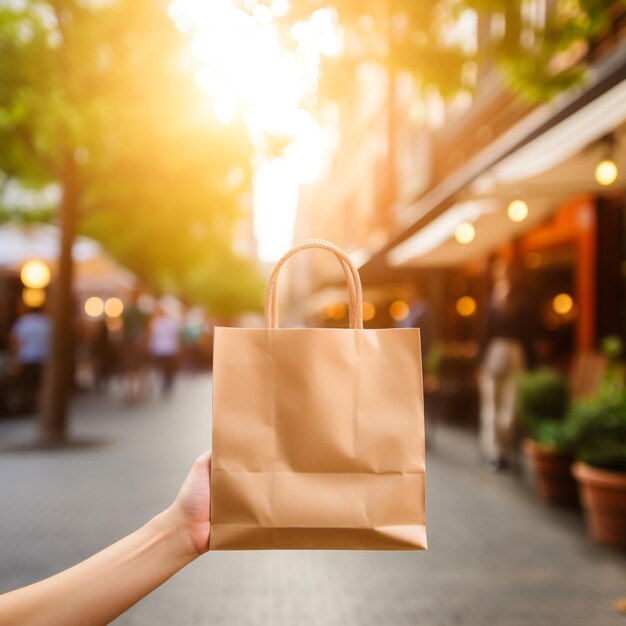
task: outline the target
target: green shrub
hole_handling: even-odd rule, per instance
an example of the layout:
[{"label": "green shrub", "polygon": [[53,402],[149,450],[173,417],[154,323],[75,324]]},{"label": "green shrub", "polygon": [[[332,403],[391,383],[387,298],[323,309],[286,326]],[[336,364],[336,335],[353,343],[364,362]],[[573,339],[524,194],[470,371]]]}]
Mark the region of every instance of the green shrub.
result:
[{"label": "green shrub", "polygon": [[599,391],[590,398],[577,402],[570,411],[565,426],[566,435],[577,459],[594,466],[615,471],[626,471],[626,388],[609,380],[604,382]]},{"label": "green shrub", "polygon": [[518,379],[518,412],[530,431],[532,438],[544,445],[556,449],[564,449],[567,444],[563,427],[563,422],[568,410],[569,398],[569,392],[567,379],[557,371],[545,368],[526,373]]},{"label": "green shrub", "polygon": [[604,374],[602,383],[598,391],[590,397],[576,402],[569,412],[565,426],[566,437],[577,459],[600,468],[616,471],[626,471],[626,389],[624,385],[625,370],[623,363],[618,360],[623,351],[622,339],[616,336],[608,336],[603,339],[601,347],[609,362]]},{"label": "green shrub", "polygon": [[615,363],[621,355],[623,351],[623,343],[621,338],[616,335],[610,335],[603,338],[601,342],[601,351],[608,357],[611,362]]}]

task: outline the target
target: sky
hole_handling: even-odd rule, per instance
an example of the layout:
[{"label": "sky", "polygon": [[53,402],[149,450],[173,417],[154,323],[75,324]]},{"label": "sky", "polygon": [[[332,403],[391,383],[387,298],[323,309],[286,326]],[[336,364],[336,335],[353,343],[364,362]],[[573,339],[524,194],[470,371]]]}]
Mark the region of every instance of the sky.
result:
[{"label": "sky", "polygon": [[[173,0],[169,8],[169,14],[179,30],[188,36],[190,54],[198,83],[205,93],[212,113],[221,123],[227,124],[239,116],[244,119],[256,152],[253,181],[253,221],[258,254],[261,261],[273,262],[291,246],[298,202],[299,184],[313,182],[320,176],[323,156],[322,130],[309,109],[315,99],[321,56],[339,54],[341,46],[340,31],[333,13],[326,9],[318,9],[306,20],[292,25],[289,34],[294,45],[287,47],[279,32],[279,20],[289,13],[289,0],[273,0],[268,4],[247,0],[242,3],[234,0]],[[292,139],[283,154],[277,157],[268,157],[265,150],[268,134]]]}]

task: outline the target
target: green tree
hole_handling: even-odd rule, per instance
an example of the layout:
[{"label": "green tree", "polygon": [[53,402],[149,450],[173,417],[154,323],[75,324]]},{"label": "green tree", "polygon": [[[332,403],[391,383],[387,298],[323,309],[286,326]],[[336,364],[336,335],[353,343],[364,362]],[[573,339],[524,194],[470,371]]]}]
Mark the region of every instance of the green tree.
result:
[{"label": "green tree", "polygon": [[231,242],[240,210],[238,199],[249,186],[250,147],[243,126],[220,126],[213,118],[184,57],[182,39],[167,16],[167,3],[156,0],[14,0],[0,3],[0,181],[17,180],[23,187],[38,188],[55,181],[61,188],[63,197],[53,213],[63,233],[53,307],[54,325],[50,364],[46,378],[39,434],[44,441],[56,441],[66,437],[68,400],[72,352],[72,243],[77,230],[101,240],[111,253],[155,288],[172,291],[185,299],[204,304],[217,313],[260,306],[260,284],[251,266],[233,253]]},{"label": "green tree", "polygon": [[292,4],[292,10],[287,16],[290,23],[297,22],[321,7],[334,8],[346,35],[346,54],[336,63],[329,63],[329,74],[340,76],[344,87],[348,76],[345,69],[361,62],[379,61],[393,70],[407,71],[413,74],[417,84],[423,88],[434,86],[445,96],[456,93],[460,89],[472,89],[475,83],[475,72],[470,64],[492,64],[499,70],[505,83],[515,92],[532,101],[547,101],[564,89],[575,85],[583,79],[586,67],[587,53],[595,38],[610,25],[613,14],[621,3],[614,0],[557,0],[545,3],[534,3],[523,0],[433,0],[422,2],[411,0],[366,0],[358,3],[347,0],[298,0]]},{"label": "green tree", "polygon": [[284,20],[286,39],[290,39],[289,26],[308,17],[319,8],[329,8],[335,11],[344,33],[344,52],[340,57],[326,59],[322,65],[320,92],[322,98],[349,102],[354,93],[355,70],[361,63],[377,63],[386,68],[388,78],[387,97],[387,145],[385,165],[386,192],[381,212],[381,226],[386,227],[392,218],[391,207],[395,199],[396,109],[396,77],[399,72],[410,73],[418,90],[435,89],[445,98],[463,91],[473,92],[479,72],[488,65],[496,68],[506,86],[522,97],[533,102],[548,101],[563,90],[584,80],[586,56],[594,39],[610,24],[612,8],[618,3],[614,0],[557,0],[553,2],[535,3],[524,0],[367,0],[294,0]]}]

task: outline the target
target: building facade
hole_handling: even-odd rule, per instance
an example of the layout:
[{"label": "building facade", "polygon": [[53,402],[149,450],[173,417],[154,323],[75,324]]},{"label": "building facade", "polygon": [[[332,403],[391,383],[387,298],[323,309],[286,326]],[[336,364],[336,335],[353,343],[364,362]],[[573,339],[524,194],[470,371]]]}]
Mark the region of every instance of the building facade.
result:
[{"label": "building facade", "polygon": [[[473,99],[459,97],[446,103],[434,93],[418,96],[407,76],[397,75],[390,116],[388,79],[383,70],[365,66],[357,77],[355,98],[342,105],[339,140],[330,165],[320,181],[302,190],[296,238],[324,237],[345,248],[359,264],[368,304],[366,322],[376,327],[403,323],[410,314],[411,299],[424,299],[434,315],[427,329],[429,346],[439,342],[474,342],[479,353],[492,332],[493,303],[510,289],[534,304],[520,332],[531,361],[565,361],[578,351],[591,350],[609,333],[626,337],[624,301],[624,196],[626,185],[626,21],[622,10],[614,19],[612,29],[590,47],[588,54],[589,73],[584,86],[562,93],[548,104],[534,105],[505,89],[493,68],[481,68]],[[341,288],[341,269],[323,255],[300,259],[292,274],[290,295],[304,317],[317,324],[345,324],[346,300]]]}]

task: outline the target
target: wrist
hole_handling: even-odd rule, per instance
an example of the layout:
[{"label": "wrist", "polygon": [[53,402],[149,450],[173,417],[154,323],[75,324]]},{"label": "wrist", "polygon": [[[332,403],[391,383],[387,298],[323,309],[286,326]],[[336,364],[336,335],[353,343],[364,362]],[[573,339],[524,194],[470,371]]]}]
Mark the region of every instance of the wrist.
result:
[{"label": "wrist", "polygon": [[192,536],[184,519],[173,505],[153,518],[148,524],[154,531],[170,544],[174,556],[185,564],[191,562],[201,554],[194,544]]}]

